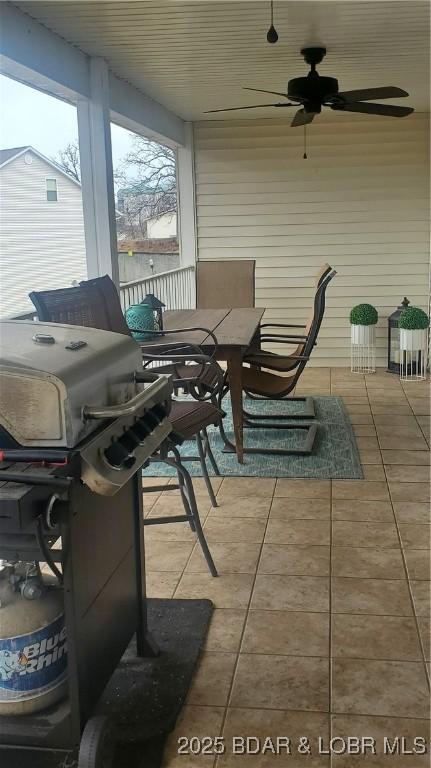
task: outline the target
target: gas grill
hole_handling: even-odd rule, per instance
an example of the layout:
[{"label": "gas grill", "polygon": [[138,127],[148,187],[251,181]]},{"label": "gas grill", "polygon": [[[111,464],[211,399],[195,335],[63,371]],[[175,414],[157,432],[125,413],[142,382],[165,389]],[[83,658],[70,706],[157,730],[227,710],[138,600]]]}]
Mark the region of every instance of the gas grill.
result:
[{"label": "gas grill", "polygon": [[171,430],[168,420],[171,390],[169,378],[142,371],[142,358],[139,346],[129,337],[96,329],[56,324],[13,321],[0,323],[0,445],[3,459],[70,463],[79,454],[82,480],[92,491],[105,495],[114,495],[154,452]]},{"label": "gas grill", "polygon": [[[63,621],[67,645],[66,696],[41,711],[22,710],[26,714],[2,714],[1,707],[9,701],[4,679],[0,675],[0,763],[5,749],[8,765],[25,766],[24,756],[44,749],[56,759],[66,752],[79,753],[78,766],[108,766],[107,749],[112,727],[93,716],[97,702],[134,634],[136,634],[138,657],[155,653],[146,620],[142,486],[140,469],[171,432],[169,420],[171,389],[170,378],[142,370],[141,351],[134,340],[126,336],[85,327],[17,321],[0,322],[0,589],[3,572],[12,573],[11,588],[29,595],[45,594],[37,563],[46,563],[57,578],[64,614],[55,621]],[[0,620],[0,660],[6,643],[18,643],[24,632],[4,636]],[[18,677],[31,690],[31,674],[36,662],[28,662]],[[17,702],[28,708],[38,698],[18,689]],[[19,582],[17,574],[31,572],[31,579]],[[42,632],[41,623],[31,631]]]}]

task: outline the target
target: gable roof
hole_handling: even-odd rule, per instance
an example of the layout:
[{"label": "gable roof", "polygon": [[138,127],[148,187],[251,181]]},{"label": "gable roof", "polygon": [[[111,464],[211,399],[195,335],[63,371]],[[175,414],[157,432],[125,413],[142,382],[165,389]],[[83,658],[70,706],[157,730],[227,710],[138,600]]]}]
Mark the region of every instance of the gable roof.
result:
[{"label": "gable roof", "polygon": [[0,169],[26,152],[30,152],[41,159],[48,164],[58,172],[65,176],[69,180],[80,187],[81,185],[79,181],[78,181],[66,172],[54,161],[50,159],[29,145],[23,147],[4,149],[0,150]]},{"label": "gable roof", "polygon": [[26,147],[21,147],[5,149],[0,149],[0,167],[7,162],[31,147],[24,146]]}]

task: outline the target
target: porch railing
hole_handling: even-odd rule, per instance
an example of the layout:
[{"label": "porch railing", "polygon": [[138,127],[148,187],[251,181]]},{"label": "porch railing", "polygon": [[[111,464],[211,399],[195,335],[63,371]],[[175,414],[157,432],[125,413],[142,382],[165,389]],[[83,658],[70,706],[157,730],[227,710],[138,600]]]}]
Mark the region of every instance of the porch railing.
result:
[{"label": "porch railing", "polygon": [[166,309],[189,309],[195,307],[195,270],[192,265],[122,284],[120,288],[120,298],[123,311],[132,304],[139,304],[147,294],[152,293],[166,305]]}]

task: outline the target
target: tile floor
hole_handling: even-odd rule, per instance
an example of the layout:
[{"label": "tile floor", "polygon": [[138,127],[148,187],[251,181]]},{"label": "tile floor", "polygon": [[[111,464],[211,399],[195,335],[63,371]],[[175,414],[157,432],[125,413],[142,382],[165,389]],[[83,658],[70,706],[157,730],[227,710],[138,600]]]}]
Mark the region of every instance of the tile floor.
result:
[{"label": "tile floor", "polygon": [[[211,578],[190,529],[183,523],[145,529],[149,594],[153,596],[212,599],[215,609],[204,653],[178,727],[170,740],[165,755],[165,768],[201,766],[265,768],[269,766],[353,768],[357,766],[416,768],[429,765],[429,755],[384,756],[383,738],[407,737],[427,736],[430,605],[429,581],[430,573],[429,398],[428,383],[401,384],[397,378],[380,370],[373,376],[357,376],[344,369],[317,369],[304,371],[301,392],[342,395],[351,416],[363,462],[364,480],[345,481],[250,478],[223,478],[214,481],[219,507],[211,508],[201,480],[195,482],[203,524],[220,576]],[[265,737],[290,736],[293,754],[232,755],[231,745],[233,736],[258,736],[261,746]],[[318,736],[327,742],[330,736],[374,736],[378,754],[326,756],[317,746]],[[177,755],[177,738],[181,736],[196,737],[223,735],[226,752],[222,755]],[[178,492],[144,495],[146,514],[177,514],[181,510]],[[310,739],[312,755],[297,752],[300,736]]]}]

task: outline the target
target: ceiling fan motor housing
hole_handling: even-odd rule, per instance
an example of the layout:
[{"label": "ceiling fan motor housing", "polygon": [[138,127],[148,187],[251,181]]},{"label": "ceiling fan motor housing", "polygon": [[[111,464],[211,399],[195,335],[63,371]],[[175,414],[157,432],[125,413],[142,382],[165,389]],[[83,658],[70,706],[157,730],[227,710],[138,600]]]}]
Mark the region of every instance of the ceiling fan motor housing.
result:
[{"label": "ceiling fan motor housing", "polygon": [[[288,82],[288,98],[297,101],[303,102],[305,110],[313,105],[313,111],[320,112],[321,105],[329,98],[337,95],[339,90],[337,78],[318,76],[308,76],[293,79]],[[319,109],[315,109],[318,105]]]}]

